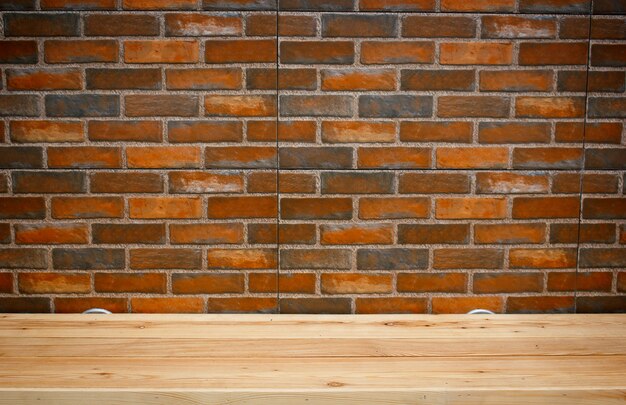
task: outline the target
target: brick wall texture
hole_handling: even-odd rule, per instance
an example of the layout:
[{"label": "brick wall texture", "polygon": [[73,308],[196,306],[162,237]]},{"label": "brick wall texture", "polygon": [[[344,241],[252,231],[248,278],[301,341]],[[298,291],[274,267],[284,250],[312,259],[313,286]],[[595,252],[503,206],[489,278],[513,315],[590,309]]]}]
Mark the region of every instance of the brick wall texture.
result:
[{"label": "brick wall texture", "polygon": [[95,306],[118,312],[444,313],[462,313],[478,307],[505,313],[553,312],[626,312],[626,131],[626,4],[625,0],[409,0],[179,0],[1,0],[0,5],[0,312],[79,312]]}]

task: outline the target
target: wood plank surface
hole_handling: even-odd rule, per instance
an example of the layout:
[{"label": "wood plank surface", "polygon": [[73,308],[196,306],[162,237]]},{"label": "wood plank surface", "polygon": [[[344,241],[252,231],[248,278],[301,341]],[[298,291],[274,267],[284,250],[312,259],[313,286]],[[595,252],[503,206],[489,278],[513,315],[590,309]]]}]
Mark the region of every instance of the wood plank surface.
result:
[{"label": "wood plank surface", "polygon": [[49,315],[0,315],[0,404],[44,403],[49,404],[195,404],[217,403],[240,404],[360,403],[403,404],[626,404],[626,315],[377,315],[373,316],[233,315]]}]

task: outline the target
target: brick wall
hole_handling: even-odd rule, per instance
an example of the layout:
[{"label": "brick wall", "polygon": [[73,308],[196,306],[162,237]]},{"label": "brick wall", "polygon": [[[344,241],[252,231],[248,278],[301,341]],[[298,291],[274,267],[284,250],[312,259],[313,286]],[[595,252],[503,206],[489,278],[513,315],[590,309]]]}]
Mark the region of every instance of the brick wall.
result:
[{"label": "brick wall", "polygon": [[0,312],[79,312],[95,306],[118,312],[448,313],[484,308],[499,312],[606,312],[626,310],[626,138],[623,121],[626,116],[626,2],[618,0],[512,0],[280,0],[130,0],[2,0],[0,116]]}]

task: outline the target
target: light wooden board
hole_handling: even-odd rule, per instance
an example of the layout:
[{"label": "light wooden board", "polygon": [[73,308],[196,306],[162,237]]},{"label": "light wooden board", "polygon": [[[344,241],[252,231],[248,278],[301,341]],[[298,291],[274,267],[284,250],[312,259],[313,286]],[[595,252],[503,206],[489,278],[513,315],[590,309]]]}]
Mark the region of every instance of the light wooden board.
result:
[{"label": "light wooden board", "polygon": [[46,403],[51,404],[266,404],[366,403],[397,404],[619,404],[626,403],[626,315],[501,315],[479,316],[462,315],[424,316],[393,315],[377,316],[223,315],[127,315],[0,315],[0,404]]}]

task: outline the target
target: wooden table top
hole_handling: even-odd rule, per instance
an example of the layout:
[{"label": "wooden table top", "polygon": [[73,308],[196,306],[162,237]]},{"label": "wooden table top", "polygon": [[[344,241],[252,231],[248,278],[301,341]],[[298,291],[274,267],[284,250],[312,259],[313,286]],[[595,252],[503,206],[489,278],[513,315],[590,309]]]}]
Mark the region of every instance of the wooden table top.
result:
[{"label": "wooden table top", "polygon": [[332,403],[523,404],[542,403],[551,404],[626,403],[626,314],[515,315],[163,315],[129,314],[118,315],[0,314],[0,404],[38,403],[43,404],[112,404],[180,404],[234,403],[257,404]]}]

